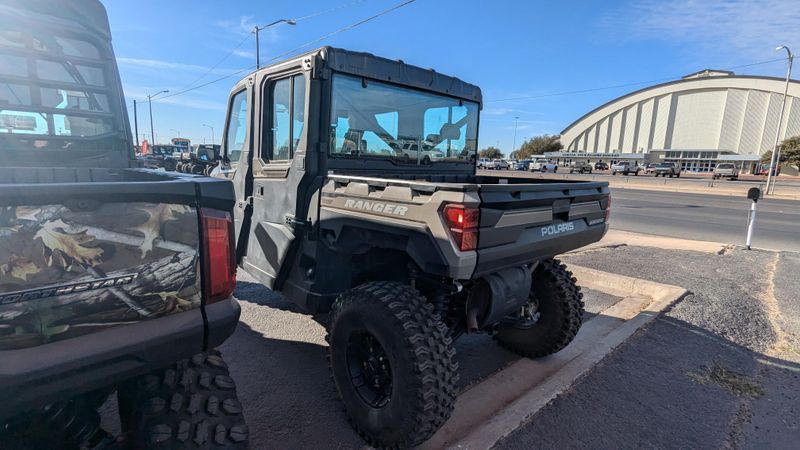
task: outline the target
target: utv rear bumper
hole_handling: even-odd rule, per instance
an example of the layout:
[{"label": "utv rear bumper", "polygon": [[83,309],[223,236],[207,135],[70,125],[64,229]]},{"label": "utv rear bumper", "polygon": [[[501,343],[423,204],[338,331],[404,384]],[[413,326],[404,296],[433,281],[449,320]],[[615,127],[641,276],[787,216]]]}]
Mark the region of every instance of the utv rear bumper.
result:
[{"label": "utv rear bumper", "polygon": [[88,392],[115,385],[123,380],[140,375],[188,357],[204,350],[204,339],[209,349],[221,344],[234,332],[240,315],[240,307],[236,298],[230,298],[205,307],[207,327],[200,308],[130,325],[126,325],[36,347],[14,350],[0,351],[0,422],[21,412],[37,408],[56,400],[69,398]]}]

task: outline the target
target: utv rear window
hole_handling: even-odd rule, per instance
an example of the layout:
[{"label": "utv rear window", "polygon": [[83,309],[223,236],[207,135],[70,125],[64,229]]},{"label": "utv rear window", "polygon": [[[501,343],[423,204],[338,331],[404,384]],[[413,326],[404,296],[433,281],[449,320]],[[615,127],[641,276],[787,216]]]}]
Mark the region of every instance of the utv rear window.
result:
[{"label": "utv rear window", "polygon": [[86,37],[73,37],[61,34],[57,27],[39,29],[8,20],[0,20],[0,134],[14,134],[38,136],[91,137],[108,134],[115,131],[113,118],[120,105],[112,102],[113,96],[109,96],[114,72],[108,72],[111,53],[108,44]]},{"label": "utv rear window", "polygon": [[410,163],[425,164],[441,160],[464,161],[474,161],[476,153],[478,114],[479,107],[477,103],[364,78],[334,74],[331,112],[330,151],[331,156],[364,158],[369,157],[390,158]]}]

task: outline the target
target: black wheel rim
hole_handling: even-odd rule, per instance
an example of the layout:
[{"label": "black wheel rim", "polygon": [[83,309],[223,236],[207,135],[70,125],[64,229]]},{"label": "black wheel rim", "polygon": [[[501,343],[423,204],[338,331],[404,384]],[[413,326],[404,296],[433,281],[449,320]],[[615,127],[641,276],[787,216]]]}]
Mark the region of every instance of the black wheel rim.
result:
[{"label": "black wheel rim", "polygon": [[503,319],[503,322],[512,326],[518,329],[529,329],[535,327],[541,319],[540,301],[532,289],[528,298],[528,302],[515,314],[510,315]]},{"label": "black wheel rim", "polygon": [[358,331],[352,333],[348,341],[346,356],[351,383],[362,400],[373,408],[381,408],[387,405],[391,399],[393,380],[390,363],[387,354],[376,338],[370,333],[366,331]]}]

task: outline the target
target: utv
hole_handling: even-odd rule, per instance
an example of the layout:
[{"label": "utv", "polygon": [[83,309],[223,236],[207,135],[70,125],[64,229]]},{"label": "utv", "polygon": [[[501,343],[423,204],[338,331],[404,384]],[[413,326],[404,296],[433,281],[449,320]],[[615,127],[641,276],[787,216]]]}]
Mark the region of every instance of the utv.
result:
[{"label": "utv", "polygon": [[[260,70],[241,80],[231,91],[223,147],[223,163],[217,175],[233,179],[236,192],[237,263],[244,271],[313,313],[330,311],[328,338],[333,379],[355,429],[372,445],[393,448],[414,446],[428,439],[448,418],[455,402],[458,371],[452,340],[465,333],[489,333],[510,350],[529,357],[545,356],[566,347],[575,336],[582,322],[583,297],[571,273],[553,256],[598,241],[606,233],[609,208],[608,183],[538,179],[534,183],[518,177],[476,176],[476,152],[481,92],[478,87],[439,73],[367,54],[326,47]],[[410,158],[395,150],[411,140],[434,147],[428,158]]]}]

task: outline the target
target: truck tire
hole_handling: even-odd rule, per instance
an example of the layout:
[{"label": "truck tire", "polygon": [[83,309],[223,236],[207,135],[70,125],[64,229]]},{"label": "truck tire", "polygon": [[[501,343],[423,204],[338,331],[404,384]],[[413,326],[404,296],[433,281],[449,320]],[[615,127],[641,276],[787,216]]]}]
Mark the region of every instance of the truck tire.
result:
[{"label": "truck tire", "polygon": [[328,337],[332,377],[354,429],[371,445],[380,448],[403,448],[415,446],[430,438],[450,416],[455,401],[458,366],[448,330],[430,304],[413,287],[397,282],[368,282],[342,293],[333,305]]},{"label": "truck tire", "polygon": [[548,259],[541,262],[532,274],[533,279],[530,299],[535,311],[539,316],[537,320],[531,324],[510,321],[500,323],[495,337],[502,346],[522,356],[533,358],[546,356],[557,352],[565,347],[573,340],[582,324],[584,306],[583,295],[571,272],[567,271],[566,266],[556,259]]},{"label": "truck tire", "polygon": [[242,406],[238,399],[234,382],[229,375],[227,366],[218,351],[211,350],[181,361],[165,369],[159,370],[130,381],[118,389],[118,396],[121,422],[126,439],[131,448],[174,449],[204,449],[209,448],[248,449],[249,431],[244,419]]}]

